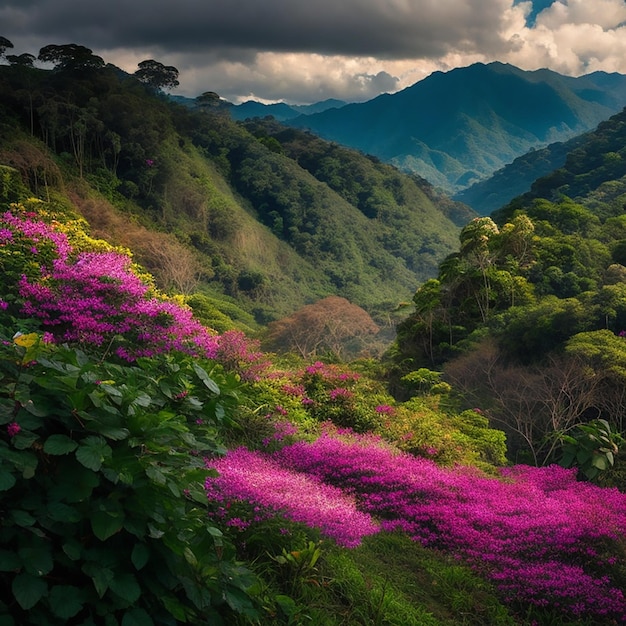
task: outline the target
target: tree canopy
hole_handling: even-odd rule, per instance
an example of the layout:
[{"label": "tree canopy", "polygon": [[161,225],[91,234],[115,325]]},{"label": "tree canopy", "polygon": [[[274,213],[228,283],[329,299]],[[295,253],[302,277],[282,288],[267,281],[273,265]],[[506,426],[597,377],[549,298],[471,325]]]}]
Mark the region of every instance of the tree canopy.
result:
[{"label": "tree canopy", "polygon": [[165,90],[174,88],[179,85],[178,77],[179,73],[176,67],[171,66],[167,66],[155,60],[144,60],[138,64],[138,69],[134,75],[142,82],[157,90]]},{"label": "tree canopy", "polygon": [[72,43],[61,45],[50,44],[40,49],[38,59],[45,63],[51,63],[60,69],[76,69],[97,68],[104,67],[104,61],[100,56],[94,55],[92,50],[84,46]]}]

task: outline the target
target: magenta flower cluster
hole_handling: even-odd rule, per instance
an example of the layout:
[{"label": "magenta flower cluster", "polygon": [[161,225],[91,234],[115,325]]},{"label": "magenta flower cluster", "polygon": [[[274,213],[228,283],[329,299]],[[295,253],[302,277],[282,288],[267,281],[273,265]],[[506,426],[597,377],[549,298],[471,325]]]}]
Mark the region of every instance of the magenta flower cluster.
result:
[{"label": "magenta flower cluster", "polygon": [[360,377],[358,373],[344,371],[335,365],[331,364],[327,364],[317,361],[304,369],[304,378],[313,377],[317,377],[323,380],[327,383],[344,383],[358,380]]},{"label": "magenta flower cluster", "polygon": [[[206,462],[207,466],[218,471],[220,476],[207,478],[205,486],[209,500],[219,504],[218,513],[230,526],[245,528],[251,523],[262,520],[269,511],[295,522],[300,522],[310,527],[319,529],[322,535],[334,539],[340,546],[353,547],[359,545],[363,536],[376,533],[379,528],[368,514],[357,510],[354,499],[336,487],[323,484],[307,474],[282,467],[263,454],[241,448],[228,452],[226,457]],[[254,507],[255,513],[253,519],[232,518],[228,514],[233,502],[249,502]]]},{"label": "magenta flower cluster", "polygon": [[260,342],[250,339],[241,331],[232,330],[225,332],[217,338],[215,358],[232,371],[238,372],[243,380],[250,381],[258,381],[267,370],[271,364],[264,353],[259,350]]},{"label": "magenta flower cluster", "polygon": [[40,278],[35,279],[22,275],[17,286],[18,292],[23,301],[22,313],[40,320],[48,332],[57,340],[99,346],[115,343],[118,337],[123,337],[123,341],[114,347],[119,357],[129,360],[174,350],[214,358],[218,352],[220,340],[193,317],[191,310],[170,301],[150,295],[150,288],[132,270],[130,257],[117,252],[82,252],[75,254],[64,233],[58,232],[45,223],[7,213],[1,218],[11,232],[30,238],[34,242],[52,244],[54,251],[52,262],[40,265]]},{"label": "magenta flower cluster", "polygon": [[360,509],[379,519],[384,530],[407,532],[415,541],[458,555],[494,582],[508,602],[551,606],[574,616],[594,616],[626,622],[626,601],[623,591],[613,583],[610,573],[619,553],[626,531],[626,494],[576,481],[575,472],[558,467],[537,468],[518,466],[504,471],[501,479],[486,477],[469,468],[440,468],[434,462],[398,452],[382,444],[376,445],[371,438],[352,434],[340,436],[324,435],[313,443],[297,442],[274,453],[271,459],[282,467],[304,473],[326,484],[340,486],[358,501]]}]

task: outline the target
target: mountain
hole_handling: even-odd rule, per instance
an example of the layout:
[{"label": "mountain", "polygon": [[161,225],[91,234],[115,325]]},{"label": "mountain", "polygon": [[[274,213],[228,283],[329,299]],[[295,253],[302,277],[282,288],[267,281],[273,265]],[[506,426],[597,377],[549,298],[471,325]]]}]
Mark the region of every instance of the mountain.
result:
[{"label": "mountain", "polygon": [[514,210],[531,205],[537,199],[556,201],[564,197],[570,198],[590,211],[603,221],[612,216],[617,217],[623,214],[626,198],[626,109],[599,124],[597,128],[577,138],[574,142],[565,144],[569,149],[564,159],[562,166],[535,180],[528,191],[512,200],[509,204],[494,212],[498,219],[511,214]]},{"label": "mountain", "polygon": [[425,79],[395,94],[385,94],[364,103],[356,103],[289,120],[289,125],[306,129],[322,137],[376,156],[404,170],[414,172],[449,192],[457,192],[488,176],[531,149],[566,140],[589,130],[623,108],[626,101],[626,75],[597,72],[577,78],[564,76],[549,70],[526,71],[498,62],[454,69],[446,73],[436,72]]},{"label": "mountain", "polygon": [[[179,104],[111,66],[88,70],[50,70],[0,65],[0,164],[16,168],[33,196],[50,198],[82,215],[91,225],[93,234],[133,250],[136,260],[152,272],[161,288],[186,294],[196,293],[245,322],[263,324],[332,294],[342,296],[384,319],[401,302],[410,299],[417,285],[435,274],[438,263],[456,248],[461,225],[476,213],[434,192],[426,182],[352,150],[338,150],[327,142],[315,142],[315,155],[282,146],[277,129],[250,128],[230,118],[227,107],[217,94],[206,93],[191,106],[186,102]],[[290,128],[292,143],[306,144],[306,133]]]},{"label": "mountain", "polygon": [[307,105],[291,105],[283,103],[269,104],[265,104],[255,101],[248,101],[238,105],[234,105],[228,109],[232,118],[236,120],[244,120],[249,118],[253,118],[271,116],[280,121],[286,121],[297,117],[300,115],[308,115],[322,112],[327,110],[344,106],[346,102],[335,99],[327,99],[327,100]]},{"label": "mountain", "polygon": [[584,133],[564,142],[557,142],[540,149],[533,149],[527,153],[517,158],[511,163],[496,171],[490,178],[476,183],[454,195],[454,199],[471,207],[480,215],[488,215],[493,211],[505,205],[515,198],[529,191],[535,180],[542,177],[563,166],[568,153],[584,141]]}]

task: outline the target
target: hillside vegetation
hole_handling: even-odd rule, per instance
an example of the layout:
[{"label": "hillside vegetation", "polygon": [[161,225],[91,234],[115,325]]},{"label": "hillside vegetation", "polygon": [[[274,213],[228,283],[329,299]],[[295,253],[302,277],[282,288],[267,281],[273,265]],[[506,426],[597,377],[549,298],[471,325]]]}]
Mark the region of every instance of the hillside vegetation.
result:
[{"label": "hillside vegetation", "polygon": [[565,159],[564,166],[533,183],[530,191],[489,216],[475,219],[461,231],[460,250],[441,263],[438,277],[423,284],[414,296],[415,312],[399,326],[396,361],[409,370],[419,366],[444,368],[447,381],[461,391],[467,402],[488,408],[493,424],[500,424],[508,434],[510,452],[537,463],[551,463],[562,436],[567,436],[581,422],[604,419],[616,433],[623,433],[626,408],[622,397],[626,319],[624,207],[626,166],[624,147],[625,112],[621,112],[581,138]]},{"label": "hillside vegetation", "polygon": [[264,137],[258,137],[211,106],[183,107],[172,103],[153,89],[113,67],[44,70],[14,65],[0,67],[2,120],[0,154],[3,163],[17,168],[36,194],[77,208],[90,222],[95,233],[133,249],[138,260],[151,270],[162,288],[187,293],[202,292],[212,307],[215,300],[236,302],[243,311],[237,321],[249,327],[284,316],[309,303],[329,295],[340,295],[374,313],[391,310],[410,296],[418,283],[436,272],[437,263],[455,247],[459,225],[471,211],[435,197],[421,181],[377,165],[358,153],[343,151],[333,158],[344,172],[357,165],[363,173],[361,195],[374,192],[368,208],[358,204],[356,198],[341,195]]}]

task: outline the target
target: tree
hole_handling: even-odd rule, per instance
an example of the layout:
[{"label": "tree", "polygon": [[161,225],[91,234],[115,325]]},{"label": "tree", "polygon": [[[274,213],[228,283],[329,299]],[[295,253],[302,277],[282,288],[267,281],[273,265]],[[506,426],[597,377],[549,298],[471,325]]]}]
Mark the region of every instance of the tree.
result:
[{"label": "tree", "polygon": [[13,48],[14,46],[12,42],[6,38],[1,36],[0,37],[0,58],[4,56],[7,49],[9,48]]},{"label": "tree", "polygon": [[38,59],[45,63],[53,63],[58,69],[70,69],[74,70],[78,69],[99,68],[104,67],[105,63],[101,57],[94,55],[91,49],[77,44],[71,44],[57,45],[51,44],[40,49]]},{"label": "tree", "polygon": [[142,82],[157,90],[170,89],[177,87],[179,84],[178,78],[179,72],[174,66],[166,66],[159,62],[154,60],[144,60],[138,64],[139,69],[135,72],[134,76]]},{"label": "tree", "polygon": [[507,434],[509,452],[514,458],[520,452],[538,466],[554,462],[554,456],[563,436],[585,421],[600,416],[599,405],[606,390],[605,379],[589,367],[587,360],[573,351],[563,355],[553,353],[546,358],[545,365],[520,366],[509,363],[494,341],[489,339],[483,341],[472,351],[446,364],[444,371],[445,378],[455,390],[460,391],[465,400],[481,407],[494,426],[501,427]]},{"label": "tree", "polygon": [[37,58],[35,56],[29,53],[23,53],[19,55],[6,55],[6,59],[11,65],[15,65],[23,67],[33,67],[34,62]]},{"label": "tree", "polygon": [[305,306],[286,318],[268,324],[269,332],[268,343],[277,348],[288,351],[294,350],[304,357],[313,356],[322,352],[331,352],[340,358],[359,352],[365,337],[377,333],[379,329],[370,316],[365,310],[344,298],[336,296],[330,296],[313,304]]}]

